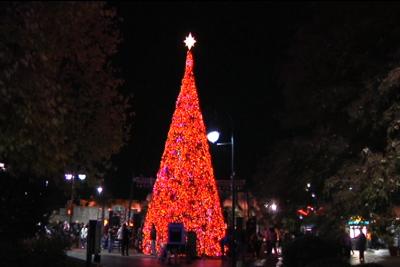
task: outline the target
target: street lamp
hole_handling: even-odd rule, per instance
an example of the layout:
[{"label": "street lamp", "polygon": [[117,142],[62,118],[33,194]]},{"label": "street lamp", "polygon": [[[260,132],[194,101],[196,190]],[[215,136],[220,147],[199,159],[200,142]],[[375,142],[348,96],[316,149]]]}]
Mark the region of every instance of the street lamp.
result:
[{"label": "street lamp", "polygon": [[74,197],[75,181],[77,178],[82,181],[86,179],[86,174],[82,174],[74,175],[76,174],[67,173],[66,175],[65,173],[65,178],[67,181],[71,181],[71,191],[70,208],[71,208],[69,211],[69,224],[73,223],[72,222],[73,206]]},{"label": "street lamp", "polygon": [[102,232],[103,230],[104,225],[105,209],[105,204],[104,195],[102,195],[102,194],[104,190],[102,186],[98,186],[97,189],[96,189],[99,195],[99,198],[101,202],[102,207],[101,210],[102,208],[101,218]]},{"label": "street lamp", "polygon": [[234,160],[234,138],[233,123],[231,118],[230,117],[232,126],[231,137],[231,141],[229,142],[222,142],[224,143],[217,142],[219,138],[220,134],[218,131],[212,131],[207,134],[207,139],[212,143],[216,143],[217,146],[224,145],[230,145],[231,147],[231,179],[232,201],[232,267],[236,267],[236,243],[235,245],[236,240],[235,233],[236,229],[235,222],[235,217],[236,195],[235,181]]},{"label": "street lamp", "polygon": [[101,194],[103,190],[102,186],[98,186],[97,189],[98,194],[101,195]]},{"label": "street lamp", "polygon": [[278,210],[278,205],[273,201],[272,203],[266,202],[268,203],[264,203],[266,204],[264,205],[266,209],[271,211],[272,213],[276,213]]},{"label": "street lamp", "polygon": [[278,211],[277,210],[277,204],[276,203],[272,203],[271,206],[271,210],[274,212]]}]

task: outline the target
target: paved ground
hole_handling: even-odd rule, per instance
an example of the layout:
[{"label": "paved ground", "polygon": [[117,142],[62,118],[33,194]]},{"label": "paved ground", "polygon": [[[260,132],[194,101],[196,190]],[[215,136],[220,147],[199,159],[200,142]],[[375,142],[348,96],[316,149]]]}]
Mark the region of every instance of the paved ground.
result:
[{"label": "paved ground", "polygon": [[[130,256],[122,256],[118,253],[108,253],[107,251],[103,251],[101,257],[101,262],[100,266],[105,267],[150,267],[171,266],[180,267],[178,266],[197,267],[232,267],[231,263],[227,260],[224,260],[220,258],[206,258],[197,260],[189,264],[183,259],[179,260],[178,264],[168,265],[166,263],[162,263],[153,257],[135,253],[131,250]],[[368,250],[365,254],[365,263],[377,263],[385,267],[400,267],[400,256],[394,257],[390,257],[387,250]],[[253,267],[257,266],[272,267],[277,267],[281,266],[281,261],[279,260],[271,261],[260,260],[255,262],[244,264],[238,263],[237,267]],[[74,249],[67,252],[67,256],[84,260],[86,259],[86,251],[82,249]],[[359,265],[358,255],[358,251],[354,251],[350,261],[352,265]]]},{"label": "paved ground", "polygon": [[[107,251],[103,251],[101,255],[101,267],[134,267],[138,266],[143,267],[158,267],[163,265],[168,266],[166,263],[161,263],[158,259],[154,257],[141,254],[133,253],[133,251],[130,252],[130,256],[122,256],[118,253],[108,253]],[[186,263],[185,258],[180,258],[177,264],[173,264],[172,266],[205,267],[226,267],[230,266],[228,261],[217,258],[210,258],[195,260],[190,264]],[[67,252],[68,256],[85,260],[86,258],[86,251],[82,249],[74,249]],[[176,263],[173,260],[172,263]]]},{"label": "paved ground", "polygon": [[[400,267],[400,256],[393,257],[389,255],[389,251],[386,249],[382,249],[378,250],[367,250],[365,253],[365,263],[377,263],[385,267]],[[353,254],[350,261],[352,265],[356,265],[360,264],[358,251],[354,250],[354,256]]]}]

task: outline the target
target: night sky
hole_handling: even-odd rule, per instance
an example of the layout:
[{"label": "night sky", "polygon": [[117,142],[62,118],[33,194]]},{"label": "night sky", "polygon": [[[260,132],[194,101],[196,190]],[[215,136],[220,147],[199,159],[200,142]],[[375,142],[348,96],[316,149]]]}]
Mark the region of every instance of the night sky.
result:
[{"label": "night sky", "polygon": [[[128,197],[131,177],[140,175],[155,177],[157,172],[184,72],[186,50],[183,41],[190,31],[197,40],[194,49],[196,82],[203,114],[207,128],[215,127],[220,129],[222,133],[220,141],[229,141],[231,131],[229,115],[234,122],[236,174],[238,178],[247,180],[252,176],[261,157],[266,154],[270,145],[282,135],[279,125],[279,115],[283,110],[281,93],[279,89],[277,65],[285,58],[285,53],[299,21],[305,20],[305,4],[283,3],[216,3],[212,2],[200,3],[125,3],[111,4],[117,8],[118,15],[122,18],[121,31],[124,40],[114,64],[121,70],[121,75],[125,82],[123,92],[133,96],[132,106],[136,114],[133,122],[131,139],[126,147],[113,159],[118,169],[106,179],[106,184],[115,197]],[[217,179],[229,179],[230,171],[230,146],[212,146],[211,151]],[[142,198],[148,190],[135,188],[135,195]]]}]

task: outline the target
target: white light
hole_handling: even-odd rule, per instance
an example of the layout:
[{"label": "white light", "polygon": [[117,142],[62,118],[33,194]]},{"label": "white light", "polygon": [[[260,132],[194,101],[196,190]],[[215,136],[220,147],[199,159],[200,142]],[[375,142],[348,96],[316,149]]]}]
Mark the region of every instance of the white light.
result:
[{"label": "white light", "polygon": [[45,182],[45,186],[48,187],[48,185],[49,181],[47,179]]},{"label": "white light", "polygon": [[65,174],[65,179],[67,180],[71,180],[73,177],[73,175],[71,174]]},{"label": "white light", "polygon": [[5,171],[6,169],[5,168],[5,164],[1,162],[0,163],[0,169],[1,171]]},{"label": "white light", "polygon": [[212,143],[216,143],[214,142],[218,141],[220,134],[218,131],[212,131],[207,134],[207,139]]},{"label": "white light", "polygon": [[275,212],[277,210],[277,206],[274,202],[271,206],[271,210]]},{"label": "white light", "polygon": [[310,188],[311,186],[311,184],[309,183],[307,183],[307,187]]},{"label": "white light", "polygon": [[349,187],[349,190],[352,190],[352,187]]},{"label": "white light", "polygon": [[79,179],[81,180],[85,180],[86,179],[86,175],[84,174],[78,174]]},{"label": "white light", "polygon": [[103,190],[104,189],[100,186],[96,188],[98,189],[97,190],[99,194],[101,194]]},{"label": "white light", "polygon": [[315,193],[312,193],[311,197],[312,196],[314,199],[316,197]]},{"label": "white light", "polygon": [[191,47],[193,47],[196,42],[196,41],[191,34],[190,32],[189,34],[186,38],[184,42],[186,46],[187,46],[190,51]]}]

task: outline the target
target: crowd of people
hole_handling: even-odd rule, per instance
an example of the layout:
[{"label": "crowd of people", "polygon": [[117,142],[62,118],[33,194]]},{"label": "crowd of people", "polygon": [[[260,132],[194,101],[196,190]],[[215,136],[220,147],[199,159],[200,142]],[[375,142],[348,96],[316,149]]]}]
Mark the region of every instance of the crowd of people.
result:
[{"label": "crowd of people", "polygon": [[[231,229],[227,229],[226,236],[220,240],[221,254],[224,257],[230,257],[234,249],[237,259],[250,260],[265,258],[275,258],[279,257],[285,244],[290,242],[296,238],[294,233],[271,226],[258,228],[258,231],[247,231],[243,229],[237,229],[235,235],[235,242],[232,242],[233,238]],[[142,242],[143,234],[140,226],[136,229],[127,225],[126,222],[118,225],[107,225],[104,227],[101,245],[104,250],[110,253],[120,253],[124,256],[129,256],[129,248],[133,249],[137,253],[142,253]],[[83,249],[87,247],[88,229],[88,224],[82,223],[69,223],[65,221],[57,224],[47,225],[43,228],[46,234],[60,237],[65,240],[69,244],[69,248],[81,248]],[[353,245],[349,234],[343,236],[343,241],[344,255],[349,255],[354,254],[353,247],[359,251],[359,256],[360,262],[364,262],[364,252],[366,249],[366,237],[362,232]],[[151,232],[151,238],[152,242],[151,251],[152,255],[158,256],[155,248],[157,232],[153,224]]]},{"label": "crowd of people", "polygon": [[[130,247],[141,253],[142,232],[140,228],[136,230],[132,227],[128,227],[126,223],[121,223],[123,224],[110,226],[106,225],[103,230],[103,235],[101,240],[102,248],[110,253],[118,251],[121,255],[128,256]],[[44,234],[48,236],[57,236],[64,240],[70,249],[77,248],[85,249],[87,245],[88,232],[89,228],[88,224],[71,222],[71,224],[66,221],[48,225],[43,227]]]},{"label": "crowd of people", "polygon": [[293,239],[294,235],[288,233],[290,232],[274,227],[268,227],[268,226],[258,231],[247,232],[240,229],[236,232],[234,245],[232,241],[232,233],[230,229],[227,232],[225,237],[220,241],[222,256],[230,256],[234,246],[237,257],[254,259],[258,259],[264,257],[278,257],[281,253],[283,244]]},{"label": "crowd of people", "polygon": [[142,236],[141,228],[138,228],[135,232],[135,228],[129,227],[125,222],[120,225],[116,225],[112,226],[106,225],[103,232],[102,243],[103,249],[107,250],[110,254],[111,253],[116,250],[121,252],[121,255],[125,256],[129,256],[129,248],[134,248],[137,252],[141,252],[141,248]]},{"label": "crowd of people", "polygon": [[82,223],[76,223],[74,222],[70,224],[66,221],[57,223],[46,225],[42,227],[38,234],[44,234],[48,236],[58,237],[64,240],[66,244],[68,244],[68,248],[84,248],[86,247],[88,231],[88,224]]}]

